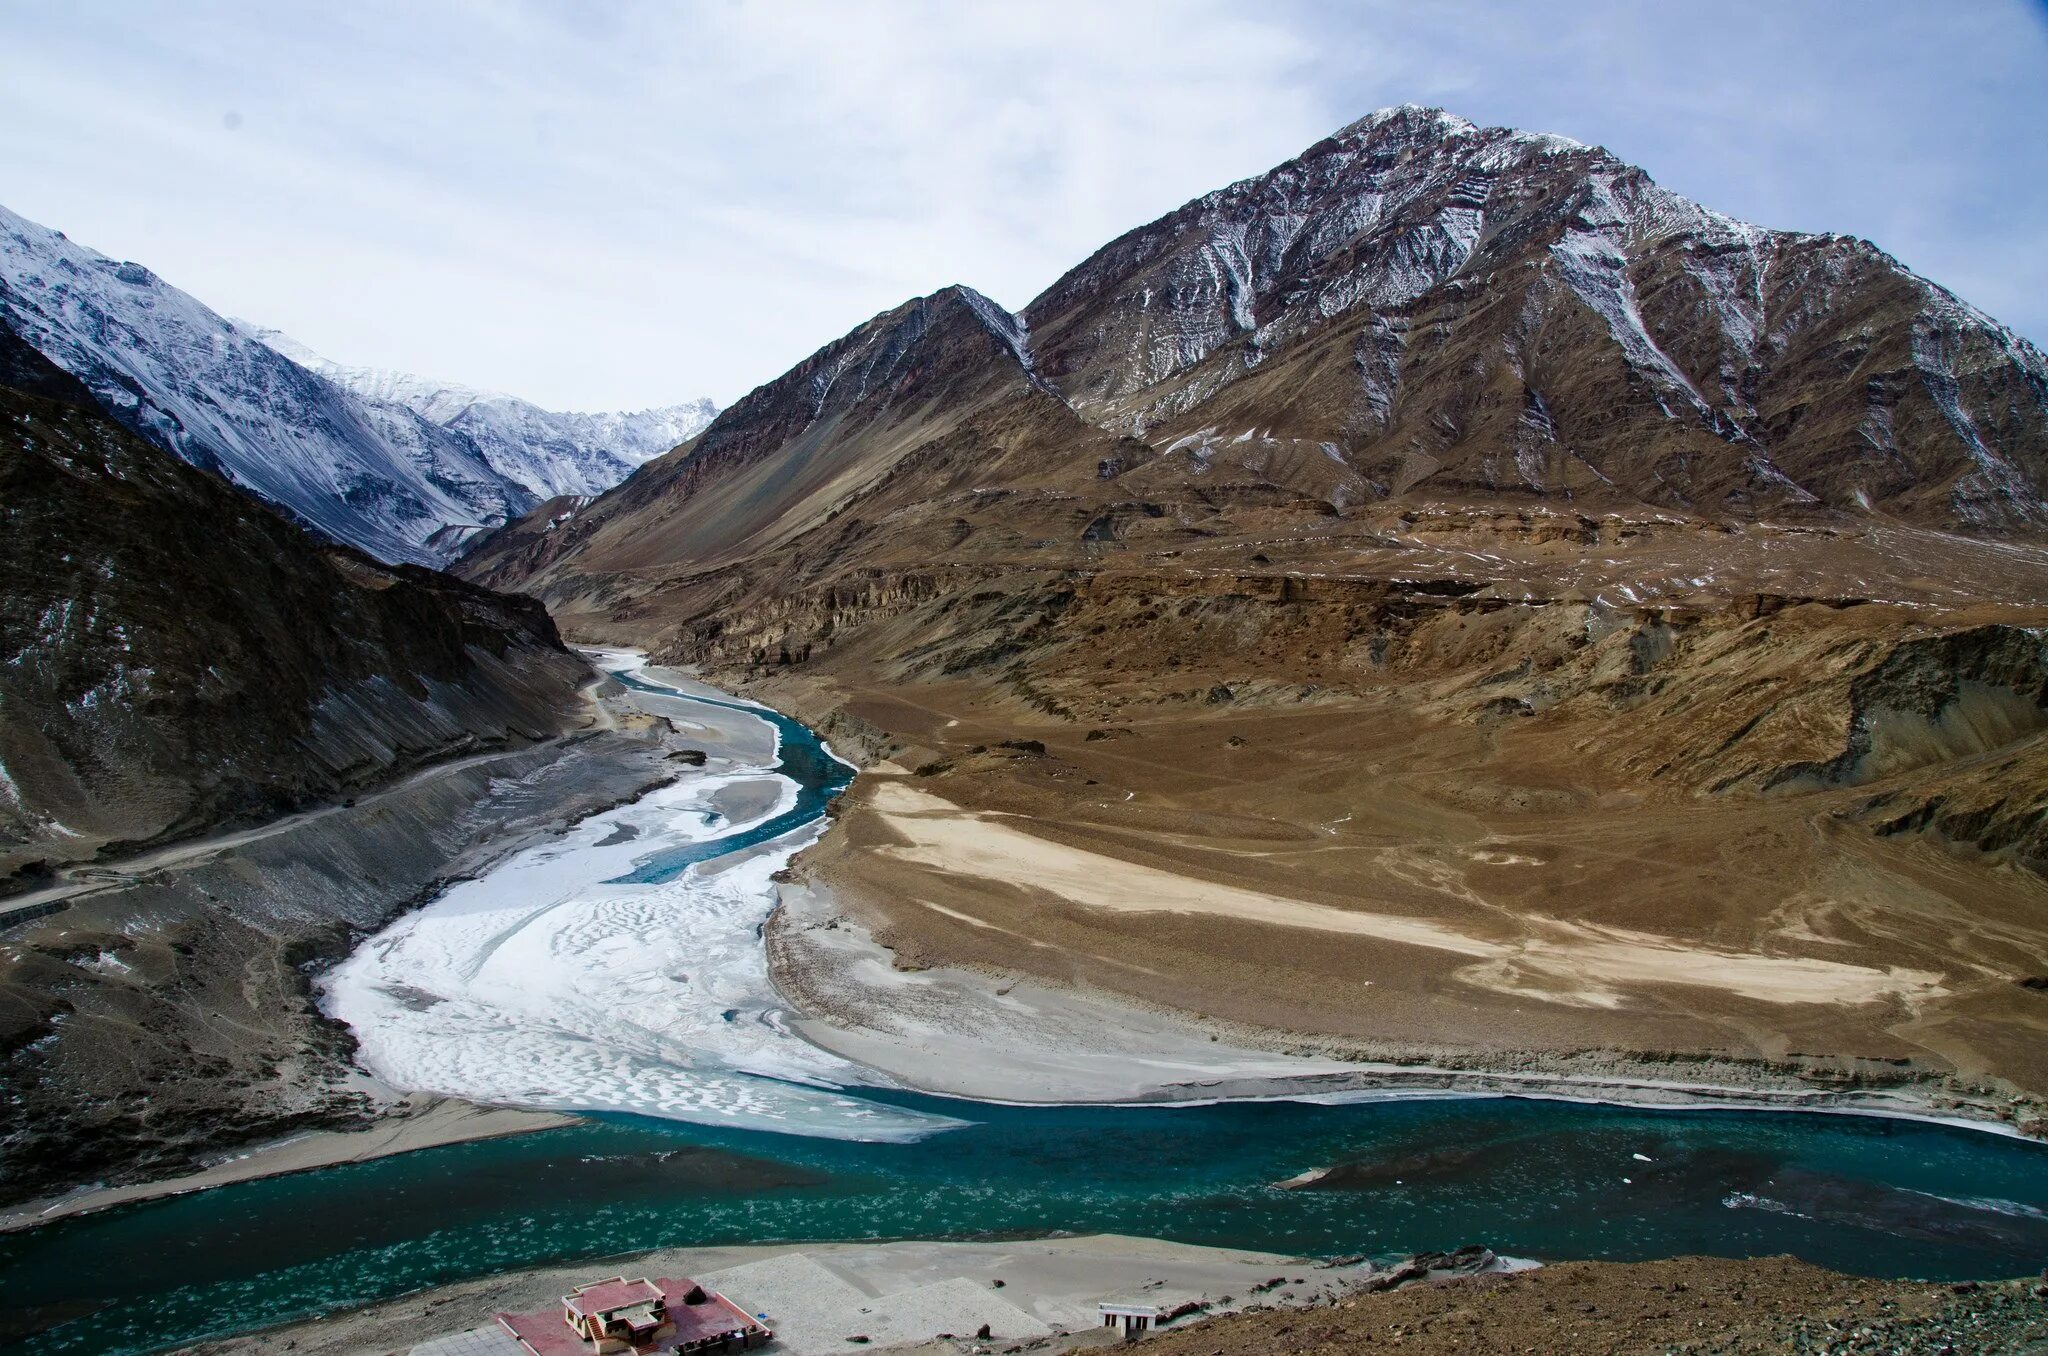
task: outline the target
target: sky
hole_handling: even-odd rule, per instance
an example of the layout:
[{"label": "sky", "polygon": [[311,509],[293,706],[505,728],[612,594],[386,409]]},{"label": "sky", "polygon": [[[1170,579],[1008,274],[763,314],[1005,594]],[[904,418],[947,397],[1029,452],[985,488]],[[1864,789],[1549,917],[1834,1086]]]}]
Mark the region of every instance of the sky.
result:
[{"label": "sky", "polygon": [[1273,166],[1369,110],[1406,101],[1601,145],[1706,205],[1773,227],[1863,235],[2038,342],[2048,341],[2048,6],[2041,0],[1732,0],[1683,6],[1632,1],[1118,0],[1113,4],[1034,0],[697,0],[691,3],[352,0],[345,5],[97,0],[0,6],[0,203],[114,257],[135,259],[220,312],[283,330],[326,356],[507,391],[558,409],[640,408],[706,395],[726,404],[883,309],[959,281],[1016,310],[1100,245],[1198,195]]}]

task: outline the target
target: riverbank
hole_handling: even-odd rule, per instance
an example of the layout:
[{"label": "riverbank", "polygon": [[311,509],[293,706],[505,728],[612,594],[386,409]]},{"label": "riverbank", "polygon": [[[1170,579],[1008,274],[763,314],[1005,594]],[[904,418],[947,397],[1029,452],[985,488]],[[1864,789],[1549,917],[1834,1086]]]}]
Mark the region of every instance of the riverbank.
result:
[{"label": "riverbank", "polygon": [[0,1233],[14,1232],[118,1206],[188,1194],[237,1183],[356,1163],[442,1146],[556,1128],[576,1123],[575,1116],[478,1105],[458,1099],[422,1094],[401,1097],[391,1093],[372,1115],[370,1123],[358,1129],[305,1132],[267,1143],[253,1144],[195,1173],[147,1182],[84,1188],[56,1198],[30,1202],[0,1212]]},{"label": "riverbank", "polygon": [[1133,1298],[1168,1309],[1199,1304],[1202,1312],[1331,1301],[1375,1274],[1369,1262],[1336,1267],[1275,1253],[1192,1246],[1118,1235],[988,1243],[919,1241],[666,1249],[521,1272],[426,1291],[397,1300],[190,1349],[214,1354],[292,1351],[297,1356],[334,1356],[411,1347],[423,1356],[454,1349],[459,1334],[490,1326],[494,1312],[552,1308],[572,1286],[607,1276],[687,1276],[726,1295],[751,1313],[764,1313],[789,1356],[821,1356],[855,1349],[894,1350],[940,1341],[966,1349],[983,1323],[991,1333],[984,1346],[1054,1350],[1103,1340],[1098,1301]]},{"label": "riverbank", "polygon": [[[801,858],[770,937],[778,983],[801,1013],[804,1036],[929,1091],[1032,1101],[1308,1094],[1542,1096],[1636,1105],[1815,1110],[1906,1117],[2041,1137],[2048,1129],[2040,1101],[1988,1071],[1970,1072],[1928,1052],[1950,1047],[1930,1007],[1995,987],[1982,979],[1824,947],[1782,926],[1747,947],[1642,929],[1519,916],[1488,906],[1476,886],[1533,862],[1502,845],[1468,853],[1464,865],[1401,860],[1409,850],[1347,843],[1343,818],[1305,829],[1160,802],[1193,776],[1163,757],[1132,758],[1130,731],[1099,739],[1055,751],[1025,740],[956,762],[878,761],[845,798],[834,833]],[[1084,1072],[1088,1039],[1136,1063],[1106,1082]],[[1399,899],[1423,879],[1456,902],[1435,916]]]},{"label": "riverbank", "polygon": [[1679,1353],[1722,1356],[1795,1352],[1881,1352],[1888,1356],[2030,1356],[2048,1349],[2048,1277],[1953,1285],[1850,1277],[1783,1257],[1741,1260],[1683,1257],[1635,1263],[1566,1263],[1510,1274],[1490,1274],[1345,1298],[1306,1313],[1270,1312],[1223,1317],[1146,1343],[1147,1356],[1276,1356],[1304,1351],[1337,1352],[1392,1346],[1407,1356],[1611,1356],[1615,1353]]},{"label": "riverbank", "polygon": [[[1839,1068],[1817,1078],[1800,1066],[1767,1067],[1760,1061],[1629,1055],[1618,1051],[1464,1053],[1458,1063],[1444,1062],[1444,1050],[1375,1052],[1316,1033],[1271,1031],[1011,971],[910,963],[878,939],[837,892],[806,867],[816,858],[808,853],[780,889],[780,903],[765,932],[773,980],[798,1015],[790,1027],[804,1038],[916,1089],[941,1095],[1019,1104],[1139,1103],[1261,1098],[1352,1100],[1410,1097],[1511,1096],[1653,1108],[1809,1111],[1900,1118],[2018,1136],[2012,1102],[1993,1093],[1966,1093],[1938,1082],[1903,1080],[1867,1087],[1848,1086]],[[1897,1073],[1883,1065],[1867,1073],[1875,1081]]]},{"label": "riverbank", "polygon": [[1788,1258],[1683,1257],[1649,1262],[1532,1264],[1503,1261],[1478,1248],[1459,1255],[1336,1265],[1278,1254],[1186,1246],[1113,1234],[996,1244],[923,1242],[668,1249],[467,1282],[186,1350],[216,1356],[281,1352],[317,1356],[412,1350],[415,1356],[467,1356],[513,1350],[492,1324],[494,1312],[550,1308],[569,1288],[603,1276],[688,1276],[768,1319],[790,1356],[869,1351],[1056,1353],[1118,1344],[1121,1334],[1100,1325],[1098,1303],[1133,1299],[1182,1316],[1153,1330],[1144,1345],[1157,1356],[1275,1356],[1307,1349],[1347,1350],[1379,1343],[1441,1356],[1565,1356],[1622,1351],[1778,1352],[1861,1342],[1857,1349],[1930,1356],[1941,1352],[2024,1353],[2048,1337],[2048,1278],[1945,1285],[1847,1276]]}]

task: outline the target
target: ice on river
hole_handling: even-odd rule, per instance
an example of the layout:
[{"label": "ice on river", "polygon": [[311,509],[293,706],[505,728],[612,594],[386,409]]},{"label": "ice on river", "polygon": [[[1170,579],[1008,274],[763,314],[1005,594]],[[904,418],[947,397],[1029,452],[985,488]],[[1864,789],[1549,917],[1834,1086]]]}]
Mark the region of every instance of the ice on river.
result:
[{"label": "ice on river", "polygon": [[[815,819],[778,839],[708,860],[659,885],[622,882],[647,857],[680,844],[737,836],[794,807],[797,783],[763,768],[692,776],[583,823],[549,843],[521,852],[478,879],[462,883],[369,940],[325,978],[323,1006],[357,1034],[363,1067],[393,1087],[457,1095],[482,1102],[548,1109],[631,1112],[702,1123],[848,1139],[911,1139],[958,1123],[862,1099],[839,1090],[865,1081],[865,1070],[802,1041],[785,1028],[758,931],[774,902],[772,874],[823,829]],[[721,787],[773,781],[780,789],[769,812],[734,824],[713,808]],[[767,795],[734,796],[726,802],[765,802]]]}]

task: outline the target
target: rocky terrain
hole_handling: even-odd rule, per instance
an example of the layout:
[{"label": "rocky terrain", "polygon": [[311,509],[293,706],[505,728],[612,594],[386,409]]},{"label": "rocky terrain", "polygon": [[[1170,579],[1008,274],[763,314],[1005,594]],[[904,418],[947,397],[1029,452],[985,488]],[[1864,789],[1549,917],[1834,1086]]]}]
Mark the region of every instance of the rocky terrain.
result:
[{"label": "rocky terrain", "polygon": [[85,388],[12,335],[0,330],[9,383],[0,393],[10,435],[0,447],[7,531],[0,545],[0,688],[10,716],[0,734],[0,872],[17,877],[104,851],[139,848],[228,823],[254,822],[377,784],[433,759],[548,738],[579,705],[575,690],[590,674],[539,607],[415,567],[385,567],[348,548],[328,547],[206,474],[163,454],[100,412]]},{"label": "rocky terrain", "polygon": [[1885,1352],[1906,1356],[2023,1356],[2048,1349],[2048,1279],[1946,1285],[1849,1277],[1787,1258],[1756,1259],[1679,1258],[1641,1263],[1563,1263],[1529,1271],[1461,1277],[1354,1296],[1304,1310],[1279,1309],[1233,1315],[1162,1333],[1145,1347],[1158,1356],[1255,1356],[1388,1350],[1449,1356],[1681,1354]]},{"label": "rocky terrain", "polygon": [[884,772],[857,783],[835,833],[801,863],[908,965],[955,963],[1085,985],[1241,1022],[1344,1054],[1521,1065],[1669,1059],[1747,1062],[1837,1085],[1915,1083],[2004,1100],[2025,1125],[2048,1088],[2048,939],[2044,508],[2048,360],[2023,340],[1863,241],[1753,228],[1687,202],[1598,149],[1405,107],[1367,117],[1272,172],[1205,197],[1106,246],[1016,316],[957,286],[882,314],[735,404],[699,436],[593,502],[558,501],[484,539],[459,567],[474,580],[538,595],[572,636],[643,644],[801,714]]},{"label": "rocky terrain", "polygon": [[[2048,1349],[2048,1278],[1947,1284],[1855,1278],[1784,1257],[1747,1260],[1693,1257],[1636,1263],[1565,1262],[1534,1269],[1505,1269],[1489,1250],[1475,1245],[1449,1254],[1423,1254],[1380,1266],[1217,1252],[1202,1276],[1205,1296],[1142,1340],[1142,1350],[1162,1356],[1273,1356],[1386,1350],[1462,1356],[1602,1356],[1884,1352],[1915,1356],[2028,1356]],[[1211,1250],[1153,1245],[1162,1256],[1147,1257],[1131,1240],[1086,1237],[1019,1245],[899,1243],[813,1250],[879,1290],[903,1278],[964,1273],[985,1296],[988,1272],[998,1273],[1004,1296],[1031,1311],[1077,1316],[1140,1263],[1176,1282],[1152,1293],[1167,1307],[1189,1291],[1190,1256]],[[591,1274],[587,1266],[518,1273],[459,1284],[311,1322],[187,1348],[195,1354],[294,1351],[319,1356],[403,1347],[424,1332],[455,1330],[495,1310],[542,1304]],[[1124,1345],[1116,1333],[1088,1324],[1016,1340],[999,1329],[989,1342],[964,1335],[971,1324],[955,1323],[962,1335],[871,1348],[948,1356],[1079,1351]],[[679,1249],[649,1256],[752,1302],[747,1284],[774,1264],[772,1257],[720,1271],[736,1260],[779,1249]],[[780,1333],[819,1331],[811,1315],[784,1306],[772,1315]],[[799,1352],[832,1349],[821,1341],[786,1343]]]},{"label": "rocky terrain", "polygon": [[441,566],[473,535],[560,493],[591,494],[614,485],[645,458],[673,446],[715,412],[706,402],[629,414],[555,414],[514,398],[328,363],[275,333],[225,319],[136,262],[110,259],[0,207],[0,323],[83,382],[106,411],[157,446],[258,496],[302,526],[386,561]]},{"label": "rocky terrain", "polygon": [[415,567],[386,567],[349,548],[325,545],[211,476],[169,457],[105,415],[82,384],[0,328],[0,514],[0,868],[10,895],[0,898],[0,1152],[8,1201],[107,1175],[136,1178],[192,1166],[204,1154],[273,1133],[358,1118],[368,1104],[347,1064],[347,1039],[313,1010],[303,966],[340,957],[355,932],[382,922],[454,870],[671,776],[659,755],[616,733],[600,748],[575,735],[590,718],[577,689],[594,678],[539,607]]}]

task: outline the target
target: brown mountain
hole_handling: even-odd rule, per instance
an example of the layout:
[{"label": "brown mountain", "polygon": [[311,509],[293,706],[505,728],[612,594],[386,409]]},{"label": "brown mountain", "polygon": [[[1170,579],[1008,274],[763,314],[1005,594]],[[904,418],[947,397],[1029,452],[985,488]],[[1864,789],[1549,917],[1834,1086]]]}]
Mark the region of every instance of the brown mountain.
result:
[{"label": "brown mountain", "polygon": [[[1387,1054],[1562,1062],[1625,1050],[1826,1064],[1830,1078],[1988,1076],[2048,1092],[2048,1004],[2015,981],[2048,970],[2047,554],[2038,547],[2048,473],[2048,362],[2030,345],[1860,240],[1762,231],[1688,203],[1600,150],[1404,107],[1367,118],[1268,174],[1205,197],[1108,245],[1013,318],[959,287],[881,315],[737,404],[703,433],[595,502],[533,515],[485,540],[461,567],[470,578],[539,595],[572,634],[643,644],[801,712],[882,768],[862,781],[808,868],[906,960],[1019,969]],[[1216,912],[1111,907],[1153,897],[1157,869],[1256,898],[1358,914],[1333,935]],[[1028,826],[1040,845],[998,871],[996,850],[954,851],[990,825]],[[1110,897],[1054,882],[1126,882]]]},{"label": "brown mountain", "polygon": [[377,783],[432,758],[555,734],[586,672],[540,607],[416,567],[386,567],[353,550],[325,545],[239,492],[147,444],[105,415],[81,383],[0,328],[0,405],[12,434],[0,447],[0,655],[0,769],[0,877],[112,848],[177,838],[217,824],[258,819]]},{"label": "brown mountain", "polygon": [[1803,505],[1890,510],[1925,523],[2002,529],[2038,526],[2048,461],[2048,364],[2033,347],[1860,239],[1765,231],[1692,204],[1596,147],[1464,122],[1443,112],[1404,106],[1360,121],[1278,169],[1198,200],[1107,245],[1026,308],[1041,371],[1092,420],[1198,453],[1251,428],[1263,439],[1324,441],[1357,473],[1359,494],[1477,492],[1616,502],[1745,515]]}]

